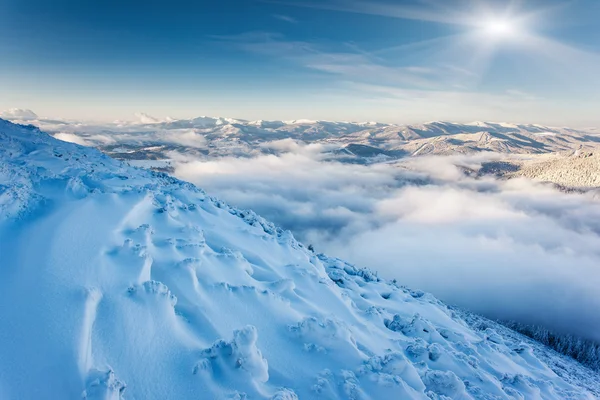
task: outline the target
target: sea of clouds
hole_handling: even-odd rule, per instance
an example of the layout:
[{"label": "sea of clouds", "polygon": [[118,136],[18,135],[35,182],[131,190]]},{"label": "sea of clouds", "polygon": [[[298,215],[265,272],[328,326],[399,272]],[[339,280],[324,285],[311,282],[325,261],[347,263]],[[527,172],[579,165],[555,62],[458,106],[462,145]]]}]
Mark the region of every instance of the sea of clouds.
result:
[{"label": "sea of clouds", "polygon": [[250,158],[223,158],[199,161],[174,154],[176,176],[195,183],[209,192],[239,207],[251,209],[291,231],[304,243],[313,245],[318,252],[323,252],[375,270],[383,277],[398,280],[401,284],[431,292],[448,303],[464,307],[492,318],[542,325],[558,331],[600,340],[600,203],[589,194],[564,193],[550,186],[522,179],[503,180],[492,177],[469,178],[459,166],[474,167],[495,156],[475,156],[414,158],[403,162],[366,165],[346,164],[326,160],[321,145],[303,145],[288,140],[269,144],[284,152]]},{"label": "sea of clouds", "polygon": [[[383,277],[397,280],[400,284],[430,292],[446,302],[466,308],[492,318],[540,325],[556,331],[600,340],[600,200],[591,194],[564,193],[551,186],[520,178],[508,180],[465,174],[465,168],[477,169],[482,162],[501,159],[500,155],[488,154],[407,158],[398,162],[363,165],[331,161],[328,145],[302,143],[287,139],[262,144],[263,149],[244,157],[219,157],[199,159],[197,155],[169,153],[177,177],[191,182],[237,207],[251,209],[293,233],[302,242],[313,245],[316,251],[326,253],[375,270]],[[196,149],[205,146],[204,138],[195,131],[153,128],[141,136],[137,125],[86,126],[71,122],[36,121],[38,125],[61,139],[87,145],[155,141],[184,144]]]}]

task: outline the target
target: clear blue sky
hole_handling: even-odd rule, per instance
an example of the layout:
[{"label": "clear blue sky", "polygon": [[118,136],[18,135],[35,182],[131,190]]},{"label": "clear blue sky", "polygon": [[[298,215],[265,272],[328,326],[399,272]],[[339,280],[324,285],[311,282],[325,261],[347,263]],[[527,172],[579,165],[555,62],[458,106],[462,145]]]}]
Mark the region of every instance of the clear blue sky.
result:
[{"label": "clear blue sky", "polygon": [[423,0],[393,1],[325,0],[247,0],[193,1],[0,0],[0,109],[15,107],[32,109],[40,115],[101,120],[125,119],[140,111],[159,116],[185,117],[215,115],[252,119],[296,119],[375,120],[387,122],[414,122],[439,119],[460,121],[471,120],[495,120],[573,125],[600,125],[600,1],[596,0]]}]

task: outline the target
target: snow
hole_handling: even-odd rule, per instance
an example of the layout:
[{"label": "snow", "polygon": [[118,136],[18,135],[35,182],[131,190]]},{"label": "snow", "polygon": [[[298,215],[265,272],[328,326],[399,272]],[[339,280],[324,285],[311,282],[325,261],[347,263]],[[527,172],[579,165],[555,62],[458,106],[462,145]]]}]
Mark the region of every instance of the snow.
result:
[{"label": "snow", "polygon": [[593,399],[600,394],[597,376],[572,361],[568,366],[577,373],[562,378],[551,366],[569,362],[547,348],[530,346],[527,338],[492,327],[476,329],[465,317],[428,294],[379,279],[374,272],[308,250],[291,235],[251,212],[232,208],[192,185],[159,173],[130,167],[89,148],[57,140],[30,126],[19,126],[0,120],[0,322],[0,399],[183,399],[198,398],[231,399],[500,399]]},{"label": "snow", "polygon": [[157,118],[151,116],[145,113],[136,113],[135,116],[141,124],[154,124],[159,123],[162,121]]},{"label": "snow", "polygon": [[172,160],[133,160],[128,162],[130,165],[141,168],[152,169],[163,169],[167,168],[172,167]]},{"label": "snow", "polygon": [[350,145],[361,145],[375,148],[382,152],[390,152],[396,159],[412,155],[420,156],[496,152],[507,154],[536,154],[575,150],[583,146],[586,150],[597,148],[600,142],[594,129],[551,128],[542,126],[478,121],[465,124],[437,121],[419,125],[403,125],[372,122],[354,122],[299,120],[283,121],[245,120],[230,118],[203,116],[187,119],[158,118],[142,113],[136,114],[136,121],[116,121],[112,123],[99,123],[42,118],[27,110],[9,110],[4,112],[7,119],[19,122],[25,119],[62,140],[98,148],[117,157],[112,148],[116,145],[142,150],[135,157],[146,158],[147,154],[142,148],[161,144],[166,146],[164,150],[153,154],[151,158],[170,158],[173,151],[194,158],[207,158],[229,156],[251,156],[263,153],[270,143],[287,139],[297,141],[301,144],[319,144],[326,153],[325,157],[336,157],[344,162],[373,163],[368,157],[344,154],[343,149]]},{"label": "snow", "polygon": [[[467,123],[464,125],[471,126],[487,128],[489,127],[487,123],[480,121],[472,121],[474,122]],[[432,122],[432,124],[434,123],[436,122]]]},{"label": "snow", "polygon": [[519,170],[513,173],[514,176],[524,176],[533,179],[545,182],[552,182],[567,188],[577,189],[594,188],[600,188],[600,152],[590,152],[577,150],[571,155],[558,155],[544,159],[535,159],[524,162],[520,166]]},{"label": "snow", "polygon": [[0,117],[6,119],[11,120],[26,121],[37,120],[38,116],[31,110],[27,109],[11,108],[0,113]]},{"label": "snow", "polygon": [[296,119],[298,120],[294,120],[284,121],[285,124],[294,125],[307,124],[312,125],[310,124],[315,124],[319,121],[307,119]]}]

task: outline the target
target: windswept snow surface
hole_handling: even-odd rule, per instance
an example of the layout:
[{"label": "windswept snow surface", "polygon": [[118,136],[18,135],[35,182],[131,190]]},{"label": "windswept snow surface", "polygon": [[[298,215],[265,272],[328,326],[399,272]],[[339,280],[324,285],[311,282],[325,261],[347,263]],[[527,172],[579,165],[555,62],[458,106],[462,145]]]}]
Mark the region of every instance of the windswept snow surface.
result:
[{"label": "windswept snow surface", "polygon": [[452,310],[430,295],[379,279],[373,272],[310,251],[291,236],[250,211],[236,210],[191,185],[156,172],[132,168],[91,149],[53,139],[32,126],[17,126],[0,119],[0,399],[8,399],[444,399],[595,399],[600,393],[597,374],[509,330],[465,322],[464,313]]}]

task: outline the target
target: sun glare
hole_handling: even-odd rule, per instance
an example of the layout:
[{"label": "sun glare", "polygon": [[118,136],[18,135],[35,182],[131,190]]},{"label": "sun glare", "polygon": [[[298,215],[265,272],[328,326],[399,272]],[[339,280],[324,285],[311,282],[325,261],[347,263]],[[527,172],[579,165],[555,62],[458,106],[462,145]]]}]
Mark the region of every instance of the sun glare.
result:
[{"label": "sun glare", "polygon": [[496,38],[505,38],[511,36],[515,34],[517,30],[515,24],[508,20],[500,19],[491,19],[493,20],[486,21],[483,25],[485,32],[489,35]]}]

